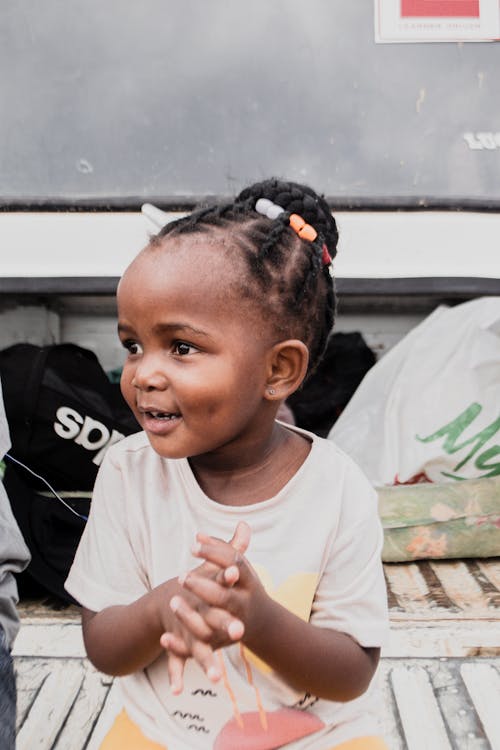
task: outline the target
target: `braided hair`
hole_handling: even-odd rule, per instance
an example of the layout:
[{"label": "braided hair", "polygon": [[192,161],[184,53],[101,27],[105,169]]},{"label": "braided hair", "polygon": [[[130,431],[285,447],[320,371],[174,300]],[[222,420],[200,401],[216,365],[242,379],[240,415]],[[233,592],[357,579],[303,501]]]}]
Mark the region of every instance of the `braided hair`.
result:
[{"label": "braided hair", "polygon": [[[209,206],[164,226],[152,240],[152,246],[161,244],[163,238],[204,232],[218,238],[231,232],[231,243],[238,247],[246,262],[249,273],[240,281],[242,293],[261,307],[266,320],[272,321],[278,336],[300,338],[309,348],[309,375],[316,369],[326,348],[333,325],[335,312],[335,291],[329,263],[325,259],[325,247],[330,258],[335,258],[338,238],[336,223],[325,200],[308,187],[297,183],[270,179],[248,186],[231,202]],[[290,214],[297,214],[318,233],[313,241],[302,239],[289,225]],[[269,219],[256,211],[256,202],[263,197],[285,210],[274,219]]]}]

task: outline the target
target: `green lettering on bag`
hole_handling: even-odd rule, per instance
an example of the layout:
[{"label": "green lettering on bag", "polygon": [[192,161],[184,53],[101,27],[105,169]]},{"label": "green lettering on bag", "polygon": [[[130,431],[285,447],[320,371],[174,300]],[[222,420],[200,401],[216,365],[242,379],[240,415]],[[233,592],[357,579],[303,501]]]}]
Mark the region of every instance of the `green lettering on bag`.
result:
[{"label": "green lettering on bag", "polygon": [[[425,438],[415,435],[416,439],[423,443],[428,443],[444,437],[443,450],[450,455],[457,452],[469,445],[473,445],[472,449],[453,469],[454,473],[462,468],[500,429],[500,417],[471,438],[458,444],[458,439],[464,431],[476,418],[482,410],[481,404],[474,402],[455,419]],[[488,460],[500,453],[500,446],[492,446],[477,457],[474,463],[475,467],[479,469],[492,470],[481,476],[492,477],[500,474],[500,463],[487,464]],[[465,478],[446,472],[441,472],[445,476],[456,479]]]},{"label": "green lettering on bag", "polygon": [[491,477],[500,475],[500,462],[492,463],[487,463],[488,459],[492,458],[494,456],[500,456],[500,446],[493,446],[477,457],[475,464],[476,467],[480,469],[490,469],[492,470],[488,473],[482,476]]}]

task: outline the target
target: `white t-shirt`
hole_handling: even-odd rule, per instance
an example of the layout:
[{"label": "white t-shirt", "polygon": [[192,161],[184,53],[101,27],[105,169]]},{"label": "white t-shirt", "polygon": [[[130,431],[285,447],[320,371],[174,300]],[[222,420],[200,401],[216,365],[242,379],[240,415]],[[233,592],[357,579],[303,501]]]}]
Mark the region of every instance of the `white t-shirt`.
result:
[{"label": "white t-shirt", "polygon": [[[243,506],[224,506],[206,496],[196,481],[187,459],[164,459],[153,451],[144,432],[132,435],[109,449],[96,480],[90,516],[65,586],[84,607],[97,612],[111,605],[129,604],[158,585],[200,565],[189,551],[199,531],[230,540],[238,521],[245,520],[252,529],[251,543],[246,555],[270,595],[294,613],[320,627],[333,628],[348,634],[365,647],[376,647],[384,644],[388,629],[387,602],[381,559],[382,531],[378,517],[376,494],[355,464],[331,442],[301,430],[312,442],[311,451],[300,469],[277,495],[261,503]],[[210,683],[194,660],[187,660],[183,694],[174,697],[170,691],[164,654],[143,671],[121,678],[125,709],[146,735],[171,750],[233,750],[237,747],[264,750],[285,746],[295,750],[322,750],[352,737],[379,733],[377,692],[374,682],[363,696],[347,703],[332,702],[294,691],[249,651],[236,644],[222,650],[228,682]]]}]

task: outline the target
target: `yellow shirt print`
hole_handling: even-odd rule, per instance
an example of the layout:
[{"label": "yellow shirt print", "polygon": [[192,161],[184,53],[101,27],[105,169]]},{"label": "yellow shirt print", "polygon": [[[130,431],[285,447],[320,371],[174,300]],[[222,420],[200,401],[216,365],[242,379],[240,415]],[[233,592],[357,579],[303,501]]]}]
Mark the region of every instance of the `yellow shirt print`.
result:
[{"label": "yellow shirt print", "polygon": [[[272,599],[303,620],[309,621],[313,601],[319,578],[318,573],[297,573],[293,574],[283,581],[279,586],[275,586],[269,571],[263,566],[256,564],[253,567],[259,578],[266,592]],[[263,673],[269,673],[273,670],[262,660],[245,647],[245,655],[252,664]]]}]

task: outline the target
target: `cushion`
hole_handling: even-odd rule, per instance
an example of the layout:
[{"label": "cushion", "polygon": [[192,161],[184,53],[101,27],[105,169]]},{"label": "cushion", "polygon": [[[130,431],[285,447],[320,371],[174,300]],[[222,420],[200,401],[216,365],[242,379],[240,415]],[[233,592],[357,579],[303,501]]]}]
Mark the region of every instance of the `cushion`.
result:
[{"label": "cushion", "polygon": [[384,543],[382,558],[384,562],[398,562],[422,559],[445,558],[489,557],[500,555],[500,476],[436,484],[427,483],[378,488],[380,514],[384,530]]}]

